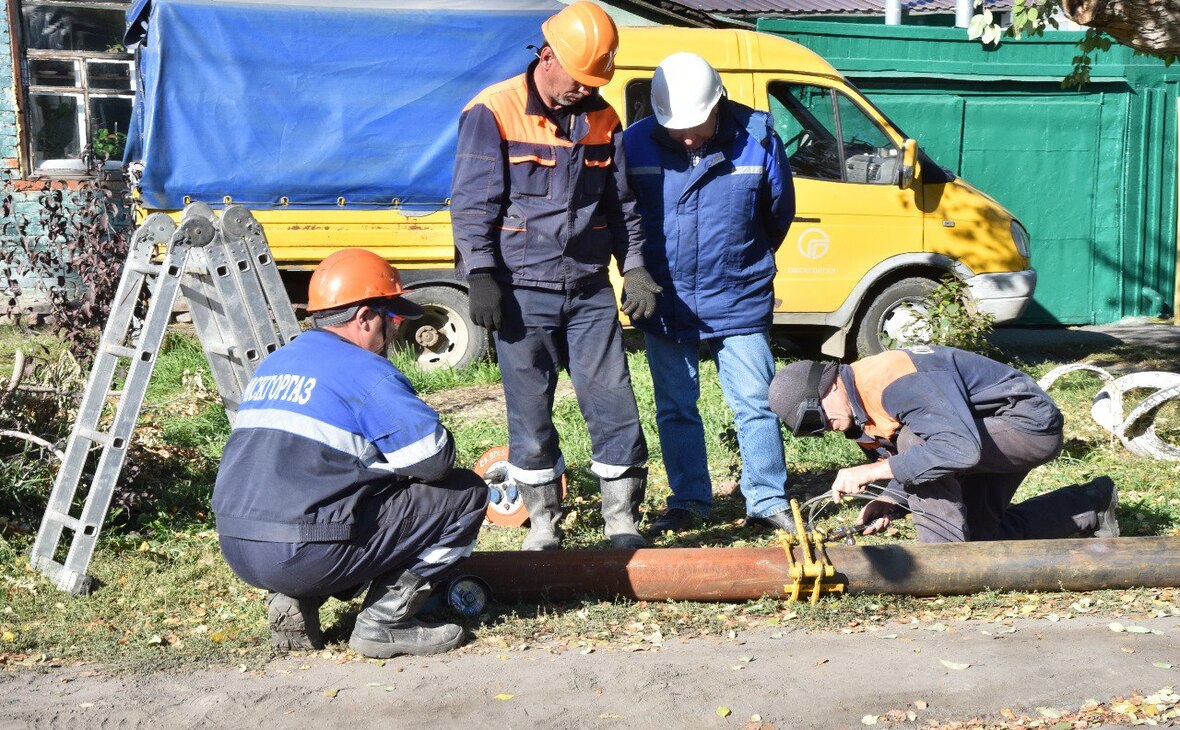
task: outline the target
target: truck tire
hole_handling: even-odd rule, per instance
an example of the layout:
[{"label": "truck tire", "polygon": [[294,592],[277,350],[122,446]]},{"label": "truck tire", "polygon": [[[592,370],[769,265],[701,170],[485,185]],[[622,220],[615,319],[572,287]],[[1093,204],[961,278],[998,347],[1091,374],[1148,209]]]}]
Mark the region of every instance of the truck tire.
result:
[{"label": "truck tire", "polygon": [[404,321],[398,331],[397,346],[411,351],[420,367],[425,370],[450,367],[463,368],[489,355],[489,333],[470,319],[467,292],[447,286],[425,286],[406,291],[406,298],[422,306],[426,313],[420,319]]},{"label": "truck tire", "polygon": [[908,331],[912,318],[905,305],[918,305],[938,286],[935,281],[922,277],[909,277],[898,281],[888,286],[863,306],[855,327],[856,337],[856,354],[860,357],[867,357],[889,349],[882,342],[882,335],[888,335],[896,342],[923,342],[922,332]]}]

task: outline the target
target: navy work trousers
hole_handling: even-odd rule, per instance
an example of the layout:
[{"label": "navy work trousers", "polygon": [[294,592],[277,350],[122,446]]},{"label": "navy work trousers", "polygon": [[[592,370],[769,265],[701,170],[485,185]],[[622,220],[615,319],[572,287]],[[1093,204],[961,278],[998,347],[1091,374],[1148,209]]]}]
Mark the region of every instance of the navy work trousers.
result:
[{"label": "navy work trousers", "polygon": [[347,542],[293,543],[267,542],[221,537],[221,550],[228,564],[243,581],[255,586],[297,598],[324,597],[351,591],[378,577],[409,570],[430,582],[438,583],[471,553],[484,518],[488,497],[487,485],[471,471],[456,469],[437,483],[411,482],[385,499],[363,506],[356,518],[360,527],[358,536]]},{"label": "navy work trousers", "polygon": [[[969,470],[921,484],[904,486],[920,542],[956,542],[990,540],[1055,539],[1097,528],[1096,506],[1085,485],[1064,487],[1013,505],[1011,501],[1021,483],[1031,470],[1054,459],[1063,447],[1061,430],[1035,432],[1017,427],[1006,417],[980,418],[975,422],[981,437],[982,454],[979,463]],[[924,440],[903,426],[897,440],[899,453],[922,444]],[[904,489],[896,482],[890,482],[890,490]]]},{"label": "navy work trousers", "polygon": [[503,382],[509,423],[509,460],[513,479],[526,484],[540,484],[557,479],[565,468],[552,415],[559,366],[567,366],[592,443],[592,472],[605,479],[619,478],[631,468],[645,465],[648,456],[626,360],[613,289],[607,283],[574,291],[554,291],[526,287],[504,286],[502,326],[494,335]]}]

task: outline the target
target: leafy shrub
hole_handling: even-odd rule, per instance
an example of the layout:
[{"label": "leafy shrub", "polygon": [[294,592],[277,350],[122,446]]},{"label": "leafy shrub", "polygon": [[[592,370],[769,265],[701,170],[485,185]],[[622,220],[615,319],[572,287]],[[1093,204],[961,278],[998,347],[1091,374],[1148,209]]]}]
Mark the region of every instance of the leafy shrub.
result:
[{"label": "leafy shrub", "polygon": [[[105,155],[89,158],[92,177],[79,182],[47,181],[24,201],[18,196],[11,173],[6,174],[0,186],[0,274],[9,313],[31,311],[29,299],[42,300],[48,308],[49,320],[84,369],[90,363],[117,289],[131,237],[130,204],[123,190],[117,190],[101,166]],[[39,296],[29,297],[22,289],[21,281],[31,281]]]},{"label": "leafy shrub", "polygon": [[[938,285],[919,305],[906,305],[913,320],[907,331],[917,340],[930,344],[943,345],[981,353],[988,353],[992,348],[986,337],[993,331],[994,315],[978,310],[966,283],[953,276],[947,275]],[[882,342],[891,348],[905,345],[883,334]]]}]

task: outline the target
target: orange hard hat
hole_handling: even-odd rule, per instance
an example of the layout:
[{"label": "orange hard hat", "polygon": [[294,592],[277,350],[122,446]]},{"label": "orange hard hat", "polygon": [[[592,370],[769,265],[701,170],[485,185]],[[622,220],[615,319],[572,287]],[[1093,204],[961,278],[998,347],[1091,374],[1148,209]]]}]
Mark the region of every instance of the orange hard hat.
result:
[{"label": "orange hard hat", "polygon": [[614,58],[618,45],[618,32],[615,23],[603,9],[589,0],[581,0],[571,4],[547,20],[542,26],[542,32],[562,68],[577,82],[590,87],[599,87],[608,83],[614,75]]},{"label": "orange hard hat", "polygon": [[308,311],[313,312],[339,308],[375,299],[397,299],[398,309],[406,308],[404,315],[412,316],[422,311],[416,304],[400,298],[404,291],[398,271],[382,257],[365,249],[353,248],[336,251],[324,259],[316,268],[311,277],[308,295]]}]

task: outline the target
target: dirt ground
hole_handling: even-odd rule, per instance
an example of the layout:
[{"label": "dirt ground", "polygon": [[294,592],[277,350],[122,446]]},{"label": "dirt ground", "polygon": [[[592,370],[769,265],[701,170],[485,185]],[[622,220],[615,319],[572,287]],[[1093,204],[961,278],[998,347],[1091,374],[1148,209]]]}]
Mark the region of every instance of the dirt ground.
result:
[{"label": "dirt ground", "polygon": [[1148,694],[1176,684],[1180,665],[1180,621],[1174,617],[1138,620],[1131,631],[1112,631],[1108,619],[1081,617],[1057,622],[1027,619],[1005,626],[979,621],[938,624],[892,624],[867,633],[807,632],[776,627],[746,632],[727,640],[689,639],[638,652],[610,650],[553,652],[536,647],[460,652],[429,658],[401,657],[379,663],[323,654],[293,655],[270,662],[261,672],[225,667],[179,674],[109,676],[91,666],[0,675],[0,728],[51,727],[350,727],[523,727],[566,728],[629,727],[742,728],[861,727],[863,723],[921,726],[933,721],[976,719],[1002,723],[1009,714],[1027,714],[1054,728],[1053,714],[1078,710],[1088,699],[1103,702],[1138,691]]}]

